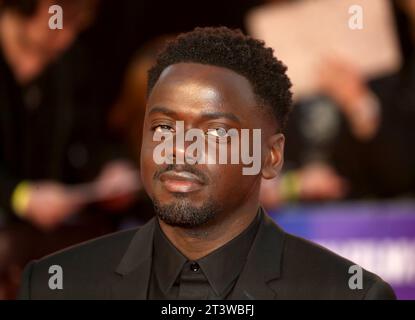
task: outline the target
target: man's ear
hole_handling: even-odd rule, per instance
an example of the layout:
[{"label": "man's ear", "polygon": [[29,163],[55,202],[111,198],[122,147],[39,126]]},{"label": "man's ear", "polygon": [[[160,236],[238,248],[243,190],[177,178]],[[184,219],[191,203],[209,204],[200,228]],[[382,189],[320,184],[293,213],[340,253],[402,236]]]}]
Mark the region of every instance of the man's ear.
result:
[{"label": "man's ear", "polygon": [[263,167],[261,172],[264,179],[271,179],[276,177],[280,172],[283,165],[284,159],[284,152],[285,136],[281,133],[273,135],[267,140],[267,154],[265,155],[265,159]]}]

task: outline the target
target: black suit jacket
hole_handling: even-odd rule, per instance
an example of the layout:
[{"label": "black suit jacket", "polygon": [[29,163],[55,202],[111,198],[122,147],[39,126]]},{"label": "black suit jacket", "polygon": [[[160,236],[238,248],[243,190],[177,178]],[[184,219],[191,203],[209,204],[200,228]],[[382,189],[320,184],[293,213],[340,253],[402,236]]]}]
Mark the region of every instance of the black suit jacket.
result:
[{"label": "black suit jacket", "polygon": [[[286,233],[277,226],[268,216],[264,214],[246,263],[231,295],[230,299],[394,299],[395,295],[390,286],[376,275],[367,271],[363,271],[363,289],[351,290],[348,285],[350,275],[347,271],[353,263],[323,248],[305,240]],[[25,269],[20,295],[20,299],[146,299],[152,263],[152,242],[155,222],[154,218],[141,228],[115,233],[65,250],[31,263]],[[53,265],[59,265],[63,272],[63,289],[51,290],[48,285],[49,279],[53,274],[49,274],[49,268]]]}]

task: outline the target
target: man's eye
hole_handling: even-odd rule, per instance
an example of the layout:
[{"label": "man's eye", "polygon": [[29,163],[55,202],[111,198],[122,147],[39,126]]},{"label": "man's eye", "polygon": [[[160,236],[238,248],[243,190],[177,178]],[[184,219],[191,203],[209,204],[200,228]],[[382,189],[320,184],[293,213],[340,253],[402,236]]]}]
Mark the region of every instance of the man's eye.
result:
[{"label": "man's eye", "polygon": [[168,125],[158,125],[154,127],[153,126],[153,130],[157,132],[163,133],[164,132],[173,132],[174,130],[175,129]]},{"label": "man's eye", "polygon": [[227,138],[229,136],[227,130],[223,128],[217,128],[213,129],[209,129],[207,133],[208,135],[213,136],[217,138],[222,138],[220,139]]}]

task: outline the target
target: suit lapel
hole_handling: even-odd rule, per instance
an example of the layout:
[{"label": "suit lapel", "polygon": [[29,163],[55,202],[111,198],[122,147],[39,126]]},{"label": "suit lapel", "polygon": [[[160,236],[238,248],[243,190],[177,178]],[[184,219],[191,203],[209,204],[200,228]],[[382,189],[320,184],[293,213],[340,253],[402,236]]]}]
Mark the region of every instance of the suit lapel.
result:
[{"label": "suit lapel", "polygon": [[153,240],[153,237],[155,218],[153,218],[136,232],[128,248],[116,270],[117,277],[112,286],[111,295],[111,299],[138,299],[142,300],[147,299],[147,290],[151,273]]},{"label": "suit lapel", "polygon": [[284,243],[284,233],[272,220],[262,209],[263,218],[259,227],[257,235],[254,241],[245,265],[229,299],[240,300],[265,300],[276,299],[277,293],[275,289],[272,285],[272,280],[280,278],[283,247]]},{"label": "suit lapel", "polygon": [[[285,234],[262,209],[263,217],[246,262],[233,291],[230,296],[230,299],[237,300],[268,300],[277,298],[277,293],[275,289],[272,285],[272,280],[276,280],[280,277],[284,239]],[[151,273],[153,238],[155,219],[154,218],[136,232],[128,248],[116,270],[117,278],[112,285],[111,296],[112,299],[147,299],[147,290]]]}]

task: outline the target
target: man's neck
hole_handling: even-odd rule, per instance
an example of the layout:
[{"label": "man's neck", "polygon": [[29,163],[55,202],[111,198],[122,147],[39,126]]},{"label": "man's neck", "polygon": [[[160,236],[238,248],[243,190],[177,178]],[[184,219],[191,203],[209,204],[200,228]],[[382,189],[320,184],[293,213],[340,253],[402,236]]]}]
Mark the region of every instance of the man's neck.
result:
[{"label": "man's neck", "polygon": [[231,213],[220,213],[225,217],[220,221],[215,221],[210,224],[196,228],[185,228],[170,226],[159,219],[160,226],[165,235],[180,252],[190,260],[196,260],[201,258],[221,247],[242,233],[252,222],[258,213],[259,205],[257,204],[243,206],[236,211]]}]

